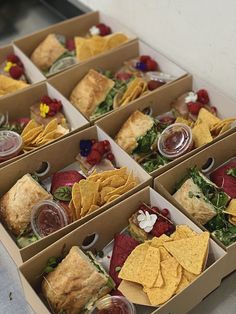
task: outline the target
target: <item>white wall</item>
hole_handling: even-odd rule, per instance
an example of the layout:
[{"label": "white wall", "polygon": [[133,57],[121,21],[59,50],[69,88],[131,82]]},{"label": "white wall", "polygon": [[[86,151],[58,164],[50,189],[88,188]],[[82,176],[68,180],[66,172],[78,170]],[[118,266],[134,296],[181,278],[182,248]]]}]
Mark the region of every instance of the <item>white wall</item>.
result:
[{"label": "white wall", "polygon": [[134,32],[138,37],[164,54],[181,66],[193,74],[196,74],[214,85],[232,98],[236,99],[236,0],[79,0],[93,9],[100,10],[119,20]]}]

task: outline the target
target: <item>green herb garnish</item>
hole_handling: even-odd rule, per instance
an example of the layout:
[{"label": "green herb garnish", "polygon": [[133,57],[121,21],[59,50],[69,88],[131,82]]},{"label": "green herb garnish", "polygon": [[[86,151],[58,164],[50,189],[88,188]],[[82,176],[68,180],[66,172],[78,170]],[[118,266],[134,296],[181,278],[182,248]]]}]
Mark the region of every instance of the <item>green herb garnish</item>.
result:
[{"label": "green herb garnish", "polygon": [[54,198],[58,200],[63,201],[69,202],[71,200],[72,194],[72,187],[70,186],[62,186],[64,187],[60,187],[55,190],[53,194]]},{"label": "green herb garnish", "polygon": [[151,155],[150,159],[145,160],[144,162],[140,163],[143,168],[149,173],[167,164],[168,162],[168,160],[164,157],[158,154],[157,153],[154,159]]},{"label": "green herb garnish", "polygon": [[226,171],[227,176],[228,175],[236,178],[236,167],[232,168],[231,168]]}]

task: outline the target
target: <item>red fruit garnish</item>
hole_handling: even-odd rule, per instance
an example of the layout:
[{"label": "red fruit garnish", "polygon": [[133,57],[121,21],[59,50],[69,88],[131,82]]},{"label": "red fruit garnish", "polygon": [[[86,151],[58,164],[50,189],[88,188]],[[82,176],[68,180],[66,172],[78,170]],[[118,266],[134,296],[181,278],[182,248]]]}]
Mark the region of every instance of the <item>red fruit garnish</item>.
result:
[{"label": "red fruit garnish", "polygon": [[169,217],[170,214],[168,209],[166,208],[165,208],[161,210],[161,214],[166,217]]},{"label": "red fruit garnish", "polygon": [[9,71],[10,76],[14,79],[18,79],[22,76],[23,72],[23,69],[17,65],[13,66],[12,66]]},{"label": "red fruit garnish", "polygon": [[208,92],[204,89],[202,89],[198,91],[197,94],[198,98],[197,101],[205,105],[209,103],[209,97]]},{"label": "red fruit garnish", "polygon": [[52,101],[52,100],[49,96],[45,95],[41,97],[41,103],[44,103],[48,105],[53,102]]},{"label": "red fruit garnish", "polygon": [[160,221],[159,218],[158,219],[154,225],[152,230],[151,233],[154,236],[159,237],[163,234],[165,234],[171,231],[170,230],[170,229],[172,225],[167,221]]},{"label": "red fruit garnish", "polygon": [[103,143],[105,152],[109,152],[111,150],[110,143],[108,140],[104,140]]},{"label": "red fruit garnish", "polygon": [[92,149],[92,150],[96,150],[97,151],[101,154],[104,154],[105,152],[104,146],[103,142],[97,142],[93,144]]},{"label": "red fruit garnish", "polygon": [[154,90],[159,87],[165,84],[165,82],[154,80],[150,80],[148,83],[148,88],[150,91]]},{"label": "red fruit garnish", "polygon": [[155,212],[160,213],[160,209],[158,207],[154,206],[150,208]]},{"label": "red fruit garnish", "polygon": [[25,125],[30,121],[30,118],[18,118],[17,120],[16,118],[16,123],[18,123],[24,126]]},{"label": "red fruit garnish", "polygon": [[156,61],[152,59],[148,60],[147,60],[146,64],[147,66],[147,70],[150,71],[157,71],[158,67],[158,65]]},{"label": "red fruit garnish", "polygon": [[71,51],[75,50],[75,43],[73,38],[69,38],[68,40],[67,38],[65,45],[68,50]]},{"label": "red fruit garnish", "polygon": [[106,157],[108,160],[113,161],[114,159],[115,158],[113,153],[108,153]]},{"label": "red fruit garnish", "polygon": [[101,36],[105,36],[111,34],[111,28],[103,23],[100,23],[96,25],[97,29],[98,27],[100,31],[100,34]]},{"label": "red fruit garnish", "polygon": [[139,59],[141,61],[139,62],[147,63],[148,60],[151,60],[151,57],[147,55],[141,55]]},{"label": "red fruit garnish", "polygon": [[94,165],[100,162],[102,158],[102,156],[97,150],[93,150],[93,148],[87,157],[87,161],[90,165]]},{"label": "red fruit garnish", "polygon": [[146,211],[148,210],[147,206],[145,204],[141,204],[143,205],[140,205],[139,210]]},{"label": "red fruit garnish", "polygon": [[94,144],[98,141],[95,139],[93,139],[91,140],[92,144]]},{"label": "red fruit garnish", "polygon": [[6,60],[13,63],[18,63],[20,60],[18,56],[12,53],[12,54],[7,55]]},{"label": "red fruit garnish", "polygon": [[118,74],[117,72],[116,78],[123,81],[129,80],[132,76],[132,74],[131,73],[123,72],[119,72]]},{"label": "red fruit garnish", "polygon": [[203,106],[204,105],[198,102],[190,102],[186,104],[188,105],[187,106],[190,113],[194,115],[198,115],[198,114],[200,110]]}]

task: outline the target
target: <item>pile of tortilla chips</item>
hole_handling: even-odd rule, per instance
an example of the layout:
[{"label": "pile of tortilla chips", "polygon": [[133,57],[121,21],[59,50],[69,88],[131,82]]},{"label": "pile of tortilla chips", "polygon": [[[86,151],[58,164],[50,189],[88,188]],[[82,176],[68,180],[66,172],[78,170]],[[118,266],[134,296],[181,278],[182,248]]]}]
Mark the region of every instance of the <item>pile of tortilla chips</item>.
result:
[{"label": "pile of tortilla chips", "polygon": [[105,52],[111,49],[115,48],[128,41],[128,37],[125,34],[121,33],[115,33],[105,36],[93,36],[88,38],[80,37],[75,37],[76,55],[78,61],[82,61],[94,56],[100,53]]},{"label": "pile of tortilla chips", "polygon": [[135,288],[141,293],[145,292],[148,298],[147,301],[153,306],[157,306],[162,304],[169,300],[173,295],[178,293],[190,284],[204,269],[208,255],[209,233],[205,232],[198,234],[185,225],[178,225],[174,233],[169,237],[163,234],[160,238],[155,237],[151,240],[137,246],[128,257],[119,274],[119,278],[123,280],[119,288],[125,296],[125,289],[130,287]]},{"label": "pile of tortilla chips", "polygon": [[137,77],[128,84],[127,89],[124,94],[120,97],[119,92],[116,96],[114,100],[114,108],[119,108],[117,107],[123,106],[134,100],[138,98],[148,90],[147,86],[147,82],[144,79]]},{"label": "pile of tortilla chips", "polygon": [[53,119],[45,126],[39,124],[34,120],[30,120],[26,126],[21,134],[24,143],[23,150],[25,152],[27,152],[49,143],[54,140],[64,135],[70,131],[68,130],[63,127],[57,123],[57,119]]},{"label": "pile of tortilla chips", "polygon": [[69,205],[73,216],[73,220],[79,219],[95,211],[101,206],[110,202],[114,200],[137,185],[137,181],[132,172],[128,173],[128,171],[126,167],[119,168],[121,169],[110,170],[99,173],[94,172],[86,179],[81,180],[73,185],[72,190],[72,199]]},{"label": "pile of tortilla chips", "polygon": [[231,124],[235,121],[236,121],[236,118],[220,119],[204,108],[201,108],[199,112],[198,117],[195,123],[192,122],[194,121],[183,119],[185,118],[180,117],[176,118],[176,122],[184,123],[191,127],[192,129],[193,138],[195,145],[195,147],[200,147],[206,144],[211,142],[216,136],[220,135],[231,128]]},{"label": "pile of tortilla chips", "polygon": [[236,226],[236,199],[232,199],[229,204],[227,208],[224,212],[225,214],[229,215],[229,222],[234,225]]}]

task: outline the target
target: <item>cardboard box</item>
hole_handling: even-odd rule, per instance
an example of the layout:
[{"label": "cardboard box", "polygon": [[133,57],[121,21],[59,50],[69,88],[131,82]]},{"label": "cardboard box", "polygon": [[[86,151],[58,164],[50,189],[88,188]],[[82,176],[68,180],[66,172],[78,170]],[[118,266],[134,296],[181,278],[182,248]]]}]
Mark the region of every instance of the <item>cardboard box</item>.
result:
[{"label": "cardboard box", "polygon": [[[157,190],[160,193],[183,212],[191,219],[203,229],[206,229],[201,225],[177,202],[172,195],[175,190],[175,184],[182,178],[186,175],[188,169],[195,166],[200,170],[203,170],[206,175],[231,158],[236,156],[236,149],[235,145],[236,137],[236,133],[234,133],[215,143],[194,155],[156,178],[154,181],[154,185]],[[227,262],[224,271],[224,277],[230,273],[236,269],[236,242],[226,247],[215,237],[213,235],[212,238],[228,252],[227,257]],[[208,169],[204,168],[208,161],[209,165]]]},{"label": "cardboard box", "polygon": [[[186,224],[198,233],[202,231],[192,222],[159,194],[150,188],[145,188],[118,204],[98,216],[59,240],[29,260],[20,267],[20,273],[24,291],[27,300],[36,313],[46,314],[51,313],[40,293],[40,286],[42,278],[40,277],[49,257],[54,256],[60,256],[63,246],[67,253],[73,245],[82,246],[84,239],[90,235],[95,235],[94,240],[86,249],[99,251],[106,247],[104,253],[106,254],[108,247],[113,247],[109,244],[113,239],[115,233],[121,233],[127,226],[129,217],[134,213],[142,202],[163,208],[169,208],[172,219],[176,224]],[[175,296],[159,308],[139,306],[136,305],[137,313],[143,313],[182,314],[186,313],[197,304],[220,284],[225,263],[225,251],[212,240],[210,240],[209,256],[207,269],[190,285],[179,294]]]},{"label": "cardboard box", "polygon": [[[141,55],[149,55],[157,61],[162,72],[168,74],[172,77],[172,81],[171,81],[163,86],[165,87],[170,84],[174,81],[188,74],[187,73],[167,58],[144,43],[140,41],[135,41],[116,49],[105,56],[101,55],[87,63],[83,64],[79,64],[49,79],[50,84],[57,88],[68,100],[72,92],[75,87],[83,77],[87,74],[90,69],[100,69],[109,70],[113,73],[117,72],[124,64],[124,62],[132,59],[136,58]],[[154,94],[154,95],[160,91],[163,87],[160,87],[148,94]],[[145,99],[147,95],[143,95],[138,99]],[[97,120],[102,118],[101,117],[99,117],[93,121]],[[111,114],[111,111],[104,115]],[[65,80],[69,84],[64,84]]]},{"label": "cardboard box", "polygon": [[[88,32],[91,27],[99,23],[104,23],[111,27],[113,33],[118,32],[122,32],[128,36],[129,40],[127,43],[135,39],[137,37],[120,23],[114,19],[100,12],[96,11],[81,15],[53,25],[38,31],[31,34],[18,39],[14,41],[14,44],[29,58],[36,47],[45,39],[47,35],[53,33],[63,35],[69,38],[76,36],[85,36]],[[96,56],[92,58],[79,63],[86,62],[92,59],[96,58]],[[103,53],[103,55],[108,55],[110,51]]]},{"label": "cardboard box", "polygon": [[19,179],[26,173],[36,173],[43,181],[45,184],[49,183],[47,179],[54,173],[63,169],[70,170],[68,169],[80,170],[78,164],[75,159],[79,152],[79,142],[83,139],[93,139],[104,140],[106,139],[110,141],[112,152],[114,153],[116,160],[116,165],[119,167],[125,166],[132,171],[139,181],[138,185],[113,201],[101,207],[97,210],[81,219],[76,221],[48,236],[22,249],[17,246],[13,238],[4,227],[1,223],[0,228],[0,239],[17,265],[28,259],[55,241],[98,214],[104,211],[113,205],[119,202],[135,192],[152,183],[152,179],[141,167],[137,167],[134,161],[121,150],[119,146],[115,143],[99,128],[94,126],[68,137],[48,146],[5,167],[0,170],[0,177],[6,180],[0,180],[0,186],[1,196],[5,194],[16,182]]},{"label": "cardboard box", "polygon": [[[142,111],[147,108],[151,108],[154,117],[171,110],[171,103],[178,97],[187,92],[204,88],[208,91],[211,103],[217,108],[219,117],[221,118],[236,117],[236,109],[235,102],[224,95],[219,93],[213,86],[198,78],[194,78],[190,75],[189,75],[169,85],[165,86],[157,92],[148,95],[144,98],[136,100],[127,107],[121,108],[96,122],[96,124],[102,128],[110,137],[114,138],[121,128],[124,123],[134,111],[138,110]],[[154,177],[155,177],[200,151],[206,147],[226,136],[234,131],[235,127],[234,128],[217,137],[210,143],[199,148],[197,148],[170,162],[166,165],[150,173]]]},{"label": "cardboard box", "polygon": [[[68,122],[70,126],[71,130],[69,134],[76,131],[81,130],[89,126],[89,123],[79,111],[61,94],[52,86],[48,82],[43,82],[36,85],[30,87],[21,91],[3,98],[0,101],[0,112],[8,115],[9,121],[14,121],[19,118],[26,117],[30,117],[30,107],[36,103],[39,102],[41,97],[45,94],[62,101],[63,107],[63,111]],[[6,166],[6,165],[33,152],[31,150],[30,152],[24,153],[15,157],[0,163],[0,168]],[[40,147],[36,149],[40,149],[44,146],[40,146]]]},{"label": "cardboard box", "polygon": [[[29,84],[37,83],[42,81],[45,80],[45,77],[26,55],[17,47],[14,45],[9,45],[1,47],[0,48],[0,64],[2,64],[5,60],[6,62],[6,56],[9,54],[13,53],[17,55],[23,63],[25,71],[25,74],[27,78]],[[9,94],[5,95],[7,96],[2,96],[1,99],[4,97],[8,96]]]}]

